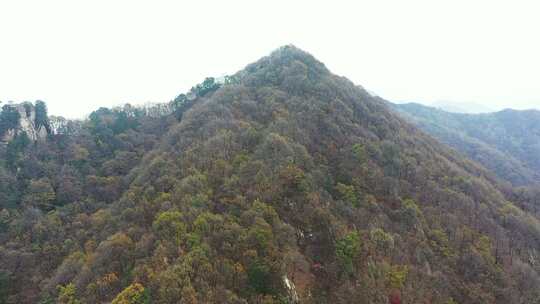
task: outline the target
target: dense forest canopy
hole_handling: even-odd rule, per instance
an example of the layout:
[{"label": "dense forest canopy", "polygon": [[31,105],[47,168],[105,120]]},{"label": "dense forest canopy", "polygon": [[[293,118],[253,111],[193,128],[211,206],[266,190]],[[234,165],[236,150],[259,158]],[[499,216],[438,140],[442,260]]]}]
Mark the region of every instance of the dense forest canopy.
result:
[{"label": "dense forest canopy", "polygon": [[387,103],[328,70],[319,60],[292,46],[285,46],[222,81],[209,78],[169,103],[151,108],[126,107],[96,110],[84,121],[71,121],[55,117],[47,118],[53,131],[45,143],[14,138],[0,153],[0,303],[461,303],[539,303],[540,221],[533,209],[539,196],[507,188],[495,175],[428,136],[389,110]]}]

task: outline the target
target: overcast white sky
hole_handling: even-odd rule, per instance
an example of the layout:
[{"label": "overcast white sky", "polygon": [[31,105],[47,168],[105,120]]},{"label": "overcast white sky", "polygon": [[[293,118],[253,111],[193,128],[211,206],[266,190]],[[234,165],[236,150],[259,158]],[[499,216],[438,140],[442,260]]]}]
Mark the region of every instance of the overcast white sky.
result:
[{"label": "overcast white sky", "polygon": [[48,102],[50,114],[81,117],[100,106],[112,106],[127,102],[136,103],[168,101],[206,77],[233,73],[282,45],[291,43],[313,54],[333,71],[392,101],[415,101],[429,103],[444,100],[481,104],[493,108],[540,108],[540,5],[538,1],[472,1],[401,0],[393,1],[246,1],[177,1],[95,0],[89,1],[67,0],[0,0],[0,101],[42,100]]}]

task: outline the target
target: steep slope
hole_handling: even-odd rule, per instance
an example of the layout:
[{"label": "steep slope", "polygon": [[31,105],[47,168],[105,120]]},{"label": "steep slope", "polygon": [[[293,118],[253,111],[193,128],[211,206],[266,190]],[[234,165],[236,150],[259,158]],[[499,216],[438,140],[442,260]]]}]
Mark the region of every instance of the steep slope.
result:
[{"label": "steep slope", "polygon": [[471,115],[445,112],[437,109],[417,104],[397,104],[392,106],[423,130],[466,155],[496,173],[500,177],[516,185],[528,185],[540,182],[540,112],[534,110],[526,111],[506,110],[494,113]]},{"label": "steep slope", "polygon": [[442,145],[390,111],[383,100],[375,98],[346,79],[331,74],[323,64],[295,47],[285,46],[229,78],[223,86],[204,86],[198,99],[180,98],[180,122],[173,122],[127,174],[120,174],[124,186],[117,200],[99,202],[109,197],[59,206],[46,214],[32,210],[9,211],[0,248],[0,269],[10,283],[6,298],[13,303],[80,300],[84,302],[143,303],[372,303],[534,303],[539,300],[538,249],[540,242],[540,223],[505,199],[490,173]]}]

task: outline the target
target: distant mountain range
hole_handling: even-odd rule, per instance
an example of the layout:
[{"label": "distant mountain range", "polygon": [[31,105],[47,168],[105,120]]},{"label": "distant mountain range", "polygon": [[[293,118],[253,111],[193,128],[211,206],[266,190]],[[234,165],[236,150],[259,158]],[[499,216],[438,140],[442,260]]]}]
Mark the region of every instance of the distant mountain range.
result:
[{"label": "distant mountain range", "polygon": [[463,102],[441,101],[443,100],[431,103],[430,107],[431,106],[435,108],[454,113],[475,114],[496,112],[496,109],[486,106],[472,102]]},{"label": "distant mountain range", "polygon": [[442,142],[447,144],[493,171],[500,177],[516,185],[534,184],[540,182],[540,111],[534,110],[505,110],[493,113],[477,114],[471,114],[453,113],[415,103],[407,104],[392,104],[391,106],[411,122]]},{"label": "distant mountain range", "polygon": [[472,102],[456,102],[444,100],[439,100],[432,102],[421,102],[401,101],[393,102],[398,105],[415,103],[421,105],[452,113],[471,114],[492,113],[498,110],[495,108]]}]

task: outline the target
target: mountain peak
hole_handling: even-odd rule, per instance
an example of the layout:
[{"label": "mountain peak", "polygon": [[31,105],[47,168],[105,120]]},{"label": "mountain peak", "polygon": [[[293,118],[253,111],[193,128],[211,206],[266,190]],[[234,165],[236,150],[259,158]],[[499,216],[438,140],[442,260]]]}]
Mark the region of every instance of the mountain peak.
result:
[{"label": "mountain peak", "polygon": [[292,44],[282,46],[271,52],[270,57],[277,59],[282,58],[293,58],[299,60],[308,62],[309,61],[315,61],[320,64],[323,64],[314,58],[315,57],[308,52],[301,49]]},{"label": "mountain peak", "polygon": [[307,52],[300,49],[293,45],[285,45],[275,50],[269,55],[264,57],[253,63],[248,65],[244,70],[239,73],[243,76],[248,75],[256,79],[249,79],[261,81],[264,76],[264,80],[274,84],[278,84],[282,82],[286,76],[294,76],[305,77],[311,80],[320,79],[322,76],[331,74],[323,63],[317,60],[314,56]]},{"label": "mountain peak", "polygon": [[[196,302],[201,303],[356,303],[361,298],[366,303],[516,303],[539,299],[540,274],[532,261],[540,260],[540,222],[535,207],[539,198],[505,187],[480,166],[439,143],[394,114],[382,99],[371,95],[343,77],[335,76],[310,54],[290,45],[281,47],[220,84],[210,77],[192,89],[193,96],[181,96],[163,108],[164,115],[147,115],[145,111],[100,109],[60,136],[51,136],[45,145],[9,145],[0,151],[0,303],[55,303],[65,301],[88,303],[119,303],[129,297],[152,303]],[[480,130],[496,130],[490,126],[477,126]]]}]

